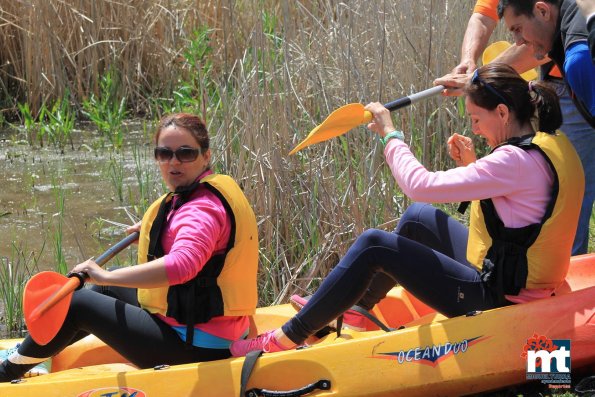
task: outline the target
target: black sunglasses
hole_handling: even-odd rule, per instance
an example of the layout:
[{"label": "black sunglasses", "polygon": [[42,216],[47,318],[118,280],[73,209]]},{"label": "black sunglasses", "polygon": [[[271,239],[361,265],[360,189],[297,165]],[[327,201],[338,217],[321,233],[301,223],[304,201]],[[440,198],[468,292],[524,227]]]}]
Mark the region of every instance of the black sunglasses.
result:
[{"label": "black sunglasses", "polygon": [[163,163],[168,162],[175,156],[177,160],[183,163],[188,162],[192,162],[196,160],[198,156],[201,152],[201,148],[181,147],[174,151],[169,148],[165,147],[156,147],[154,150],[154,155],[156,160]]},{"label": "black sunglasses", "polygon": [[480,78],[478,73],[478,69],[476,69],[472,77],[471,82],[474,84],[481,84],[500,100],[500,102],[511,108],[511,106],[508,100],[493,87],[488,83],[484,80]]}]

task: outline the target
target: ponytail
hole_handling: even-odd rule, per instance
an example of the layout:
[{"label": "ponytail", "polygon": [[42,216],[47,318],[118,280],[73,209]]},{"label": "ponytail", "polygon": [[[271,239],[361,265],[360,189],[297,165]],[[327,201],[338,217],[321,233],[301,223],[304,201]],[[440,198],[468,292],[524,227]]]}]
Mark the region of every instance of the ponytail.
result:
[{"label": "ponytail", "polygon": [[529,95],[531,96],[531,101],[536,108],[538,123],[538,130],[546,133],[553,134],[561,126],[563,119],[559,103],[559,98],[555,91],[543,82],[530,81],[528,84]]}]

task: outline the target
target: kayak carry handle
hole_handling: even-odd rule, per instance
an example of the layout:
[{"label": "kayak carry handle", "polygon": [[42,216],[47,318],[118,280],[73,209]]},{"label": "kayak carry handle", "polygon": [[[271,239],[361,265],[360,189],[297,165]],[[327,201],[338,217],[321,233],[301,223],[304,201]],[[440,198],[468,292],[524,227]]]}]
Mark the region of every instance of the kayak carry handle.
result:
[{"label": "kayak carry handle", "polygon": [[292,390],[286,391],[274,391],[263,389],[254,388],[249,390],[245,392],[245,397],[297,397],[302,396],[311,392],[317,389],[324,390],[330,390],[331,386],[330,380],[322,379],[318,381],[305,386],[299,389]]}]

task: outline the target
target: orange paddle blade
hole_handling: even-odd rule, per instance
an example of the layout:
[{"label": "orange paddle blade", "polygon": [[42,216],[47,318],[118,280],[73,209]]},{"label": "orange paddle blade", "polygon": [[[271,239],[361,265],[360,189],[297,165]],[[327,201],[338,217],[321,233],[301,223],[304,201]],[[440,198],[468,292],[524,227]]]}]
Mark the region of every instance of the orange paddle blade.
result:
[{"label": "orange paddle blade", "polygon": [[27,283],[25,287],[23,299],[23,308],[26,322],[29,333],[36,343],[41,345],[45,345],[51,341],[61,328],[68,311],[72,297],[72,292],[76,289],[80,282],[77,278],[68,278],[58,273],[48,271],[44,271],[33,276]]},{"label": "orange paddle blade", "polygon": [[[485,49],[482,55],[482,64],[485,65],[493,61],[494,59],[511,46],[511,43],[504,41],[499,41],[491,44]],[[535,69],[531,69],[521,74],[521,76],[527,81],[536,80],[538,77],[537,71]]]},{"label": "orange paddle blade", "polygon": [[[307,137],[288,153],[291,155],[304,148],[313,144],[325,141],[344,134],[353,128],[367,121],[371,121],[371,113],[364,111],[364,105],[357,103],[354,103],[345,105],[334,111],[324,120],[324,122],[312,130]],[[368,120],[365,119],[365,113],[368,113]]]}]

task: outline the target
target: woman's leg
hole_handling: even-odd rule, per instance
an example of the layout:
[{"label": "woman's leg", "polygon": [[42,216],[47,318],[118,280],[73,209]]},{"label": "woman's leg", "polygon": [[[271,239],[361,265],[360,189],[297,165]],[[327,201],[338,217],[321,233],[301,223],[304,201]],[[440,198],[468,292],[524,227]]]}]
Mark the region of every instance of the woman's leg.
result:
[{"label": "woman's leg", "polygon": [[[468,228],[442,211],[428,204],[422,203],[413,203],[406,210],[400,220],[394,233],[420,243],[455,260],[460,263],[471,267],[466,258],[466,252],[468,236]],[[384,272],[378,272],[374,277],[363,297],[357,304],[367,310],[371,310],[395,285],[396,281],[388,274]]]},{"label": "woman's leg", "polygon": [[92,285],[89,289],[92,291],[111,297],[124,302],[131,305],[139,307],[140,305],[138,301],[138,290],[135,288],[112,286],[104,286]]},{"label": "woman's leg", "polygon": [[477,271],[466,264],[460,263],[450,257],[417,242],[396,234],[372,229],[363,233],[325,280],[306,306],[293,318],[282,327],[283,333],[296,344],[302,343],[306,338],[335,318],[361,299],[375,274],[380,271],[384,272],[425,303],[448,316],[460,315],[473,310],[482,310],[495,307],[485,290]]},{"label": "woman's leg", "polygon": [[[138,307],[140,307],[138,300],[136,288],[123,287],[111,286],[100,286],[93,284],[88,289],[95,292],[114,298],[128,304]],[[89,333],[85,331],[79,331],[72,339],[68,344],[68,345],[72,344],[89,335]]]},{"label": "woman's leg", "polygon": [[[75,292],[64,324],[56,336],[46,346],[40,346],[28,336],[18,349],[18,354],[27,360],[38,358],[38,362],[15,366],[6,360],[0,367],[0,380],[13,379],[20,376],[37,363],[58,353],[72,342],[73,338],[82,331],[93,334],[116,350],[132,363],[142,368],[148,368],[161,364],[177,364],[200,361],[208,361],[230,357],[229,349],[209,349],[193,347],[189,349],[178,335],[170,326],[141,308],[123,302],[108,296],[85,289]],[[11,377],[7,378],[2,373],[8,373]]]}]

